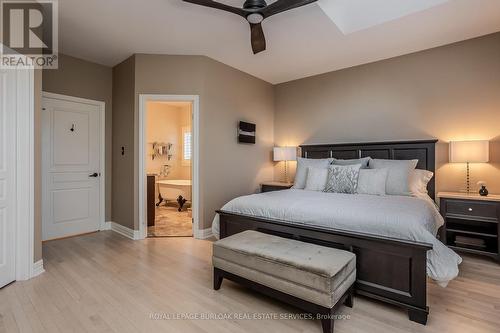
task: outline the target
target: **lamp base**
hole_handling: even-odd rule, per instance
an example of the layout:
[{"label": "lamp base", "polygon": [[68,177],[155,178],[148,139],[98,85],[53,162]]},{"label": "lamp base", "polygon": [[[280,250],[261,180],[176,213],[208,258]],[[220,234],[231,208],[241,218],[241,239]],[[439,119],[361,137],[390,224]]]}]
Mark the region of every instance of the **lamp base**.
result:
[{"label": "lamp base", "polygon": [[285,183],[289,183],[288,170],[288,161],[285,161],[284,168],[284,175],[285,173],[284,181]]},{"label": "lamp base", "polygon": [[467,163],[467,167],[466,184],[466,190],[467,194],[470,194],[470,165],[471,164]]}]

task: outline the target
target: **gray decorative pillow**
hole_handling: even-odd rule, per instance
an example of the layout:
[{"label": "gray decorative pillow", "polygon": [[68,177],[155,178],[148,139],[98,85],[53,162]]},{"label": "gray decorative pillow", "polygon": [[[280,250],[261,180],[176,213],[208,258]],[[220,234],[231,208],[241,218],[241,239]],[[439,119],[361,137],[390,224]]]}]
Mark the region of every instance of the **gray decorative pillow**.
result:
[{"label": "gray decorative pillow", "polygon": [[362,164],[361,169],[368,169],[370,160],[371,160],[371,157],[364,157],[366,158],[354,159],[339,159],[333,158],[332,165],[351,165]]},{"label": "gray decorative pillow", "polygon": [[348,165],[344,166],[336,165],[331,165],[329,168],[327,183],[325,188],[325,192],[339,193],[352,194],[356,193],[358,182],[359,174],[362,164],[357,164],[355,165]]}]

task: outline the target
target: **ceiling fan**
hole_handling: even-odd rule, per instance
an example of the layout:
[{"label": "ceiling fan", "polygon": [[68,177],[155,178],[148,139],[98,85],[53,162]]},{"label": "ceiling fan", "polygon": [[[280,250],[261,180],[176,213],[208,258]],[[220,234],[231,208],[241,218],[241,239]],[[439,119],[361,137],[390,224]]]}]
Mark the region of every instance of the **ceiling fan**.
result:
[{"label": "ceiling fan", "polygon": [[273,15],[299,7],[304,6],[319,0],[278,0],[272,4],[268,5],[265,0],[246,0],[243,5],[243,8],[234,7],[212,0],[183,0],[183,1],[203,6],[215,8],[236,14],[243,17],[249,22],[251,30],[251,43],[254,54],[264,51],[266,48],[266,42],[261,23],[265,19]]}]

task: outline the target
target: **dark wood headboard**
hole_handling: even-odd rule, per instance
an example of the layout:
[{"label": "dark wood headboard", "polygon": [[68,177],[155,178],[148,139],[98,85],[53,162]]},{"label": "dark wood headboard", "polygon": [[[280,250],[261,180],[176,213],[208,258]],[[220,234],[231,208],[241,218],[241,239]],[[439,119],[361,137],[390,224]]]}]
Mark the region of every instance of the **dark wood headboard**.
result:
[{"label": "dark wood headboard", "polygon": [[[349,159],[355,159],[365,157],[370,157],[376,159],[408,160],[417,159],[419,160],[417,168],[431,171],[435,173],[435,146],[438,140],[423,140],[419,141],[410,141],[362,143],[329,144],[313,145],[300,145],[302,157],[309,158],[326,158]],[[429,182],[428,187],[429,196],[435,200],[435,176],[433,179]]]}]

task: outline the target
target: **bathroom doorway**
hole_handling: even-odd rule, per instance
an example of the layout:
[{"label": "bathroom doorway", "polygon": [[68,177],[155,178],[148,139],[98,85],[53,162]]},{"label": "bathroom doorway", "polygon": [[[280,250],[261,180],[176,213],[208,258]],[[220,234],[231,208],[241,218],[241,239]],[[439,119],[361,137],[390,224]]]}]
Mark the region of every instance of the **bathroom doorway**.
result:
[{"label": "bathroom doorway", "polygon": [[141,234],[145,237],[197,237],[197,190],[195,190],[197,183],[197,155],[198,150],[196,144],[195,122],[198,106],[198,97],[179,96],[141,95],[142,141],[140,145],[142,149],[142,165],[141,170],[143,182],[142,187],[143,198],[139,201],[144,204],[140,208],[140,213],[143,218],[141,225]]}]

